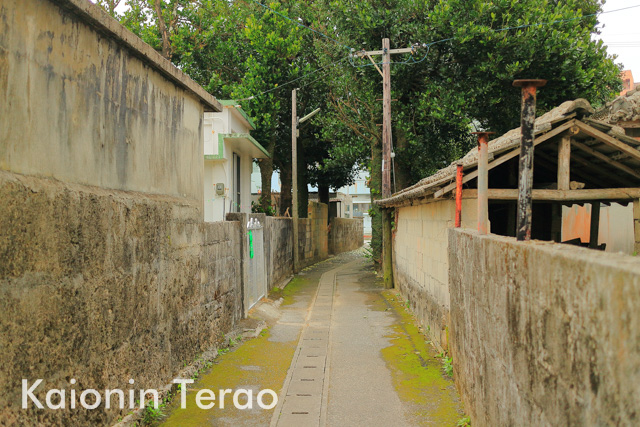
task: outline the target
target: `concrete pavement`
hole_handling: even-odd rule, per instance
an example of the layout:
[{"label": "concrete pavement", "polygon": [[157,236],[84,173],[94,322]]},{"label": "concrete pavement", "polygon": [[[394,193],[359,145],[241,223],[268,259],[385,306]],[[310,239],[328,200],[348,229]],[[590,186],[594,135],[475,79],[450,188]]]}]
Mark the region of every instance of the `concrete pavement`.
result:
[{"label": "concrete pavement", "polygon": [[[383,291],[381,282],[373,273],[371,264],[359,250],[337,256],[303,271],[282,291],[283,303],[262,303],[251,315],[265,320],[270,328],[257,338],[245,342],[235,350],[219,357],[212,369],[190,388],[186,409],[175,408],[165,425],[270,426],[454,426],[464,415],[452,381],[443,374],[440,359],[435,358],[435,350],[426,343],[395,291]],[[196,392],[202,389],[253,389],[254,409],[237,410],[228,397],[224,410],[217,405],[209,410],[198,409],[194,400]],[[256,394],[267,387],[279,393],[278,405],[272,410],[262,410],[255,404]],[[172,404],[177,407],[179,398]]]}]

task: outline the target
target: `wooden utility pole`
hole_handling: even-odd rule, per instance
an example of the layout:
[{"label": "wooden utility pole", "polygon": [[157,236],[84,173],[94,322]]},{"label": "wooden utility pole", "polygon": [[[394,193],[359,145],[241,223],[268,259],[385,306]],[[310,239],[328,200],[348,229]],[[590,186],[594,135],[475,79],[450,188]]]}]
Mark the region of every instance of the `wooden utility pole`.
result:
[{"label": "wooden utility pole", "polygon": [[293,231],[293,248],[294,272],[298,272],[299,263],[298,224],[299,213],[298,210],[298,188],[297,165],[297,129],[298,125],[297,108],[297,89],[293,89],[292,92],[292,154],[292,190],[293,194],[292,207]]},{"label": "wooden utility pole", "polygon": [[390,60],[391,56],[390,51],[390,43],[388,38],[384,38],[382,45],[382,61],[383,93],[383,124],[382,147],[382,197],[387,198],[391,196],[391,146],[392,140],[391,117],[391,89]]},{"label": "wooden utility pole", "polygon": [[[391,113],[391,86],[390,63],[392,54],[409,53],[415,53],[415,47],[399,49],[390,49],[390,42],[388,38],[384,38],[382,42],[382,50],[378,51],[363,51],[356,53],[360,56],[367,56],[374,65],[383,78],[383,119],[382,142],[382,197],[387,198],[391,196],[391,152],[392,136]],[[387,209],[382,209],[383,229],[383,273],[385,288],[393,288],[392,263],[392,241],[391,210]],[[382,55],[382,71],[372,58],[375,55]]]}]

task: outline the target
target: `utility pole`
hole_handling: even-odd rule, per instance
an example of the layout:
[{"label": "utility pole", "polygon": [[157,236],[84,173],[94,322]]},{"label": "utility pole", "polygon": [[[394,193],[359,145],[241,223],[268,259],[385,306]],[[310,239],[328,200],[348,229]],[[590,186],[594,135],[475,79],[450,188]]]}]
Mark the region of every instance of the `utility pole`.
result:
[{"label": "utility pole", "polygon": [[298,251],[299,247],[298,242],[298,194],[297,159],[297,134],[298,130],[297,103],[297,89],[293,89],[292,92],[292,155],[292,190],[293,194],[292,205],[293,233],[293,247],[294,273],[299,271],[299,255]]},{"label": "utility pole", "polygon": [[298,206],[298,177],[297,173],[298,169],[297,162],[297,138],[299,134],[298,126],[302,123],[310,119],[320,111],[320,107],[300,119],[297,117],[297,89],[293,89],[292,92],[292,193],[292,203],[293,235],[293,246],[294,272],[298,272],[299,263],[298,242],[298,233],[299,235],[298,224],[299,215]]},{"label": "utility pole", "polygon": [[[382,51],[362,51],[355,53],[362,57],[366,55],[376,68],[381,75],[383,80],[383,119],[382,142],[382,197],[387,198],[391,196],[391,152],[392,136],[391,113],[391,80],[390,69],[391,55],[396,54],[409,53],[413,54],[416,52],[417,44],[410,48],[394,49],[390,49],[390,42],[388,38],[384,38],[382,42]],[[392,242],[391,209],[382,209],[383,229],[383,273],[385,288],[393,288],[392,263]],[[375,55],[382,55],[382,71],[372,58]]]}]

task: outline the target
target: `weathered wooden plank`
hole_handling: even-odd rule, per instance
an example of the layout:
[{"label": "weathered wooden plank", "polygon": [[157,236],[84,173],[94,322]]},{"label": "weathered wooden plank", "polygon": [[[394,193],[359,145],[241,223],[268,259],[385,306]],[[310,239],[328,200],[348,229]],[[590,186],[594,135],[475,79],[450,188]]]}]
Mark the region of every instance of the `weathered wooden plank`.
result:
[{"label": "weathered wooden plank", "polygon": [[636,178],[640,179],[640,173],[625,165],[615,160],[613,160],[604,154],[589,147],[575,140],[571,140],[571,144],[583,151],[601,160],[606,163],[619,169],[635,177]]},{"label": "weathered wooden plank", "polygon": [[[548,190],[536,189],[532,190],[532,199],[538,201],[585,201],[608,200],[632,200],[640,198],[640,188],[614,188],[612,189],[593,189],[571,190]],[[489,188],[487,197],[491,200],[518,200],[518,189],[501,189]],[[463,199],[472,199],[477,198],[477,190],[473,189],[465,189],[463,192]]]},{"label": "weathered wooden plank", "polygon": [[620,141],[613,137],[590,126],[586,124],[576,120],[576,124],[581,131],[581,132],[598,139],[608,145],[615,148],[624,153],[629,154],[630,157],[640,160],[640,151]]},{"label": "weathered wooden plank", "polygon": [[558,190],[568,190],[570,182],[570,171],[571,149],[571,136],[563,136],[558,143],[558,161],[557,178]]}]

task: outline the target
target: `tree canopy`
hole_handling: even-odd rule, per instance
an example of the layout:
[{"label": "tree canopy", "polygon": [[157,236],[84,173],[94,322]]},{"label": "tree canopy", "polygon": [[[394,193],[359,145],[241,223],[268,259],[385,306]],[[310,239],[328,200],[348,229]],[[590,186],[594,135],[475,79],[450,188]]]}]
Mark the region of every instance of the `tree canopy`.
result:
[{"label": "tree canopy", "polygon": [[[336,188],[351,181],[355,165],[370,168],[372,198],[379,198],[382,107],[382,80],[375,66],[366,58],[349,55],[355,51],[380,49],[382,38],[389,37],[392,49],[417,45],[416,53],[392,56],[392,111],[395,191],[412,184],[464,154],[474,143],[469,133],[477,128],[501,133],[519,125],[520,93],[511,83],[517,78],[543,78],[549,82],[538,94],[538,110],[541,114],[566,100],[583,97],[598,105],[613,97],[620,90],[620,70],[601,42],[592,41],[602,6],[599,0],[330,0],[265,2],[246,0],[124,0],[131,8],[117,19],[167,57],[218,98],[236,98],[257,122],[256,137],[272,155],[272,159],[260,164],[264,190],[269,188],[273,169],[281,171],[284,200],[291,191],[291,88],[300,87],[298,110],[301,116],[320,106],[323,112],[300,130],[301,191],[306,191],[306,182]],[[374,207],[374,251],[379,243],[377,212]],[[113,0],[99,0],[114,16]]]}]

